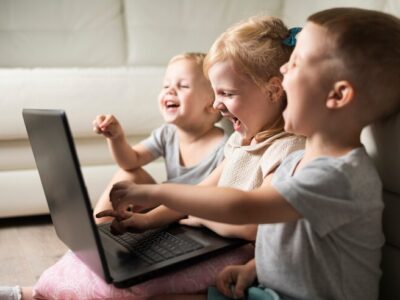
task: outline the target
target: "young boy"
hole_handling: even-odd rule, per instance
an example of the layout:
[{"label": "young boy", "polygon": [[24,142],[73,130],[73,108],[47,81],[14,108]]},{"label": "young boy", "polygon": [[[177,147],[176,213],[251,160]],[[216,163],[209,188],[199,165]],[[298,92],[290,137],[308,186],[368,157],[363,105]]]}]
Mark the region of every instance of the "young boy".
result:
[{"label": "young boy", "polygon": [[[244,191],[228,188],[181,186],[172,184],[162,185],[136,185],[125,182],[115,184],[110,193],[112,204],[117,214],[129,203],[147,207],[163,204],[175,210],[216,221],[238,224],[252,222],[259,224],[256,246],[256,257],[245,265],[227,267],[220,275],[217,281],[218,290],[227,297],[243,297],[245,289],[253,284],[256,278],[262,287],[248,289],[248,299],[328,299],[377,300],[380,275],[380,251],[384,241],[381,222],[383,206],[380,180],[374,167],[360,141],[360,134],[363,127],[377,120],[400,111],[400,90],[398,86],[398,71],[400,67],[400,19],[380,12],[350,8],[336,8],[313,14],[298,38],[298,42],[289,62],[281,68],[284,78],[283,85],[288,95],[288,104],[284,112],[286,131],[306,136],[306,148],[289,156],[275,173],[270,185],[264,185],[252,191]],[[185,295],[179,299],[205,299],[200,295]],[[209,299],[220,299],[215,290],[209,290]]]}]

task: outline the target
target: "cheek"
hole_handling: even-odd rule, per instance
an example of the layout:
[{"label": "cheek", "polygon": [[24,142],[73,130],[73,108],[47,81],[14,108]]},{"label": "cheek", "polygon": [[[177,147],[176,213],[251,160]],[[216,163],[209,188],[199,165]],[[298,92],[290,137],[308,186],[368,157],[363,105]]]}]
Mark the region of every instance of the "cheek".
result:
[{"label": "cheek", "polygon": [[230,112],[236,115],[242,115],[247,111],[246,107],[242,105],[241,101],[233,100],[227,100],[229,101],[225,101],[226,105],[226,106]]}]

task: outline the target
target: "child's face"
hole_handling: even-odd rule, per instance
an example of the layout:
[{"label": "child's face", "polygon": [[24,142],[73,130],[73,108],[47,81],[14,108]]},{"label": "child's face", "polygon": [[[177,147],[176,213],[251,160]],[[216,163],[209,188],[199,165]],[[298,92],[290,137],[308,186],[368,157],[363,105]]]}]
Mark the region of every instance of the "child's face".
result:
[{"label": "child's face", "polygon": [[289,62],[281,67],[281,71],[284,76],[283,86],[287,94],[287,106],[283,114],[285,121],[285,130],[299,135],[309,136],[324,125],[328,111],[326,108],[326,100],[333,84],[332,75],[333,66],[337,65],[337,59],[332,55],[330,50],[331,44],[328,39],[326,30],[321,26],[308,22],[304,28],[298,36],[297,44],[290,58]]},{"label": "child's face", "polygon": [[281,112],[277,112],[275,108],[272,108],[271,102],[264,91],[249,78],[237,73],[230,60],[218,62],[211,66],[208,73],[215,95],[214,108],[220,110],[222,115],[232,122],[234,130],[240,133],[243,138],[243,143],[248,144],[256,134],[268,128],[279,116]]},{"label": "child's face", "polygon": [[163,87],[159,95],[159,105],[162,116],[167,123],[172,123],[179,127],[195,126],[204,121],[204,114],[209,113],[209,109],[213,102],[213,93],[210,84],[204,76],[201,67],[197,65],[194,61],[187,59],[180,59],[169,64],[164,78]]}]

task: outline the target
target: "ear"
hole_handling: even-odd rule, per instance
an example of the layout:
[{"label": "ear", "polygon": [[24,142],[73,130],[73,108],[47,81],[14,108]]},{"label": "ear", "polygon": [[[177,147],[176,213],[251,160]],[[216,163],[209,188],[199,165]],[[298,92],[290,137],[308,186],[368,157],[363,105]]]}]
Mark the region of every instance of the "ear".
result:
[{"label": "ear", "polygon": [[331,91],[329,92],[328,97],[326,104],[327,108],[332,109],[338,109],[344,107],[348,105],[353,101],[354,101],[355,92],[353,86],[347,81],[339,81],[334,83],[334,85]]},{"label": "ear", "polygon": [[275,77],[270,78],[266,86],[266,92],[269,100],[273,102],[278,102],[282,97],[284,93],[283,87],[282,86],[282,82],[281,78],[275,76]]}]

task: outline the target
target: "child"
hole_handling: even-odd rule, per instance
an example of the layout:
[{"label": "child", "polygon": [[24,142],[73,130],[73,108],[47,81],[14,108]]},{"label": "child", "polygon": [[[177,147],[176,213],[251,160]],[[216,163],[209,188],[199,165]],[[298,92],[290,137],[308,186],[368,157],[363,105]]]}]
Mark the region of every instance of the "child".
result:
[{"label": "child", "polygon": [[[224,131],[214,125],[221,117],[217,111],[212,107],[214,97],[210,82],[205,77],[202,70],[205,53],[185,53],[173,57],[168,64],[162,89],[158,98],[160,111],[167,124],[155,130],[149,138],[132,147],[128,143],[123,130],[117,119],[111,115],[99,115],[93,122],[94,131],[106,137],[111,153],[121,169],[114,177],[100,198],[93,212],[95,213],[111,207],[108,195],[113,183],[122,180],[131,180],[137,183],[155,183],[154,179],[145,171],[141,167],[163,155],[167,173],[167,182],[174,182],[192,184],[200,182],[223,160],[223,148],[228,136]],[[110,221],[106,219],[95,219],[103,221]]]},{"label": "child", "polygon": [[[200,184],[204,186],[229,186],[248,191],[267,183],[277,167],[288,153],[304,148],[304,139],[285,133],[283,129],[284,124],[282,114],[286,101],[281,83],[282,77],[279,70],[280,66],[289,59],[293,47],[284,44],[285,40],[292,35],[279,19],[263,16],[250,19],[240,23],[227,30],[213,45],[204,63],[206,70],[210,76],[216,96],[214,106],[234,124],[235,133],[231,136],[225,147],[225,160]],[[119,290],[100,282],[88,282],[87,276],[81,276],[77,281],[74,289],[79,291],[82,298],[94,298],[88,286],[96,286],[96,292],[100,286],[112,291],[100,295],[104,298],[122,296],[130,293],[133,299],[144,299],[156,294],[186,292],[204,292],[208,286],[214,283],[217,274],[224,266],[234,263],[244,263],[254,256],[254,250],[251,246],[223,254],[177,272],[171,273],[125,290]],[[180,219],[186,215],[161,206],[146,213],[123,212],[125,220],[115,219],[112,224],[114,231],[119,233],[128,230],[143,230],[159,226]],[[226,224],[202,219],[185,220],[186,223],[199,223],[224,236],[239,237],[251,240],[255,239],[257,226],[253,224],[237,225]],[[37,293],[43,297],[54,295],[55,291],[64,290],[60,285],[73,277],[53,279],[61,272],[55,271],[44,273],[35,288]],[[245,223],[252,223],[251,218]],[[64,260],[72,264],[76,262]]]},{"label": "child", "polygon": [[[249,288],[247,299],[377,299],[380,274],[380,251],[384,241],[381,222],[383,203],[381,197],[381,182],[375,169],[360,141],[360,134],[363,126],[400,111],[400,90],[398,86],[398,71],[400,67],[400,19],[380,12],[351,8],[337,8],[320,12],[310,16],[305,27],[299,36],[298,42],[289,62],[281,68],[284,78],[283,85],[288,97],[288,104],[284,112],[285,130],[306,136],[306,148],[289,156],[276,171],[271,183],[249,192],[229,188],[201,187],[174,185],[135,185],[124,182],[115,184],[110,194],[113,207],[117,210],[128,202],[146,207],[162,204],[185,213],[218,221],[239,224],[247,223],[249,219],[259,224],[256,245],[256,257],[245,265],[228,267],[220,275],[217,281],[218,290],[227,297],[242,297],[246,288],[252,285],[257,277],[262,288]],[[225,299],[210,289],[208,299]],[[184,296],[184,299],[206,299],[201,296]],[[212,67],[209,74],[214,87],[212,74],[216,71]]]}]

